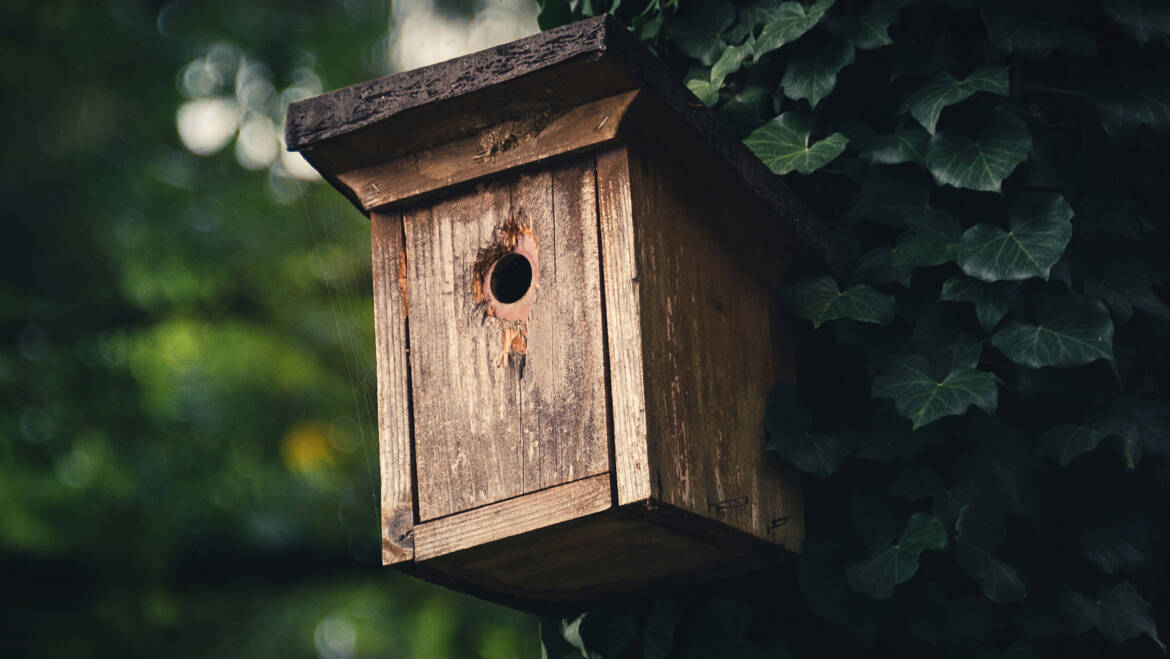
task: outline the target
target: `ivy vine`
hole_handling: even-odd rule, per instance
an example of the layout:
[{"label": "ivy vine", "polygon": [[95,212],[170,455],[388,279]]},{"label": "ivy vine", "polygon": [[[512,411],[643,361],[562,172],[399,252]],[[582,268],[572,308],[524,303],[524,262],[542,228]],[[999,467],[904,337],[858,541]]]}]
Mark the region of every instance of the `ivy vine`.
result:
[{"label": "ivy vine", "polygon": [[613,13],[683,77],[688,88],[826,220],[854,261],[845,282],[807,265],[777,293],[803,322],[797,330],[799,385],[774,390],[765,421],[772,452],[805,473],[808,538],[798,563],[770,575],[541,623],[546,656],[736,657],[917,656],[1161,656],[1166,649],[1157,631],[1170,623],[1170,309],[1167,305],[1170,124],[1170,4],[1160,0],[845,0],[787,1],[541,0],[542,28],[605,12]]}]

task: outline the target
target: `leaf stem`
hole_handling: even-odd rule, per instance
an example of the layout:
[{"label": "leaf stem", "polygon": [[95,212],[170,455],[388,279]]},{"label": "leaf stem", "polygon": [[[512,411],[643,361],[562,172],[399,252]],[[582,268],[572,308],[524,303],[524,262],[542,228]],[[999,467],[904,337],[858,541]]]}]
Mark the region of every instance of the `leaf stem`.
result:
[{"label": "leaf stem", "polygon": [[1090,93],[1080,90],[1076,90],[1056,88],[1037,85],[1022,85],[1022,91],[1029,92],[1038,92],[1083,97],[1087,97]]}]

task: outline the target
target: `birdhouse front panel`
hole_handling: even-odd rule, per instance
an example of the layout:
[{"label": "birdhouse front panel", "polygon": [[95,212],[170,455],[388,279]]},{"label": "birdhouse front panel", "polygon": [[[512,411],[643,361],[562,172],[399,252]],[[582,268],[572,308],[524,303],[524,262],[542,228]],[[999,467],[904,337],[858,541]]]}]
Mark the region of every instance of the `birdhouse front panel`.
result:
[{"label": "birdhouse front panel", "polygon": [[415,443],[419,520],[430,520],[609,471],[603,333],[593,159],[575,159],[535,171],[506,176],[454,189],[436,200],[403,209],[413,415]]}]

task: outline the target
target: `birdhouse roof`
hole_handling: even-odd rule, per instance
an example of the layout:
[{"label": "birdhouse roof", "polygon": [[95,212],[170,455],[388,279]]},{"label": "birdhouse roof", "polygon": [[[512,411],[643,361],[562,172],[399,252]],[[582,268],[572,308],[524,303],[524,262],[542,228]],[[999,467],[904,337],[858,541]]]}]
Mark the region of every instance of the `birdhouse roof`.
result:
[{"label": "birdhouse roof", "polygon": [[358,208],[367,213],[384,200],[360,197],[344,174],[455,142],[499,124],[541,114],[545,116],[637,90],[679,120],[747,185],[752,193],[786,223],[805,248],[835,272],[844,272],[845,262],[825,225],[793,194],[789,187],[722,125],[715,113],[698,101],[679,79],[617,20],[606,14],[440,63],[350,86],[289,105],[286,121],[286,148],[299,152]]}]

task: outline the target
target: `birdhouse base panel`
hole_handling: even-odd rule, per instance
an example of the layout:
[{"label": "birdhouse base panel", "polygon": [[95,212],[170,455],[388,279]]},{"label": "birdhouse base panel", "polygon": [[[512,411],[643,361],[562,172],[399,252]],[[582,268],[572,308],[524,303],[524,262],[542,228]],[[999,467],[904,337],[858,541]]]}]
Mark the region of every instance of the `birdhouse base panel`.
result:
[{"label": "birdhouse base panel", "polygon": [[[613,508],[609,474],[603,474],[416,526],[416,561],[396,565],[400,570],[432,582],[516,608],[547,613],[564,607],[618,600],[714,580],[775,564],[794,554],[783,548],[690,512],[649,500]],[[484,542],[480,535],[485,527],[496,527],[496,539]],[[427,555],[454,546],[464,547],[438,555]]]}]

